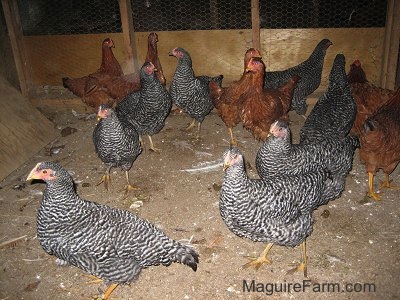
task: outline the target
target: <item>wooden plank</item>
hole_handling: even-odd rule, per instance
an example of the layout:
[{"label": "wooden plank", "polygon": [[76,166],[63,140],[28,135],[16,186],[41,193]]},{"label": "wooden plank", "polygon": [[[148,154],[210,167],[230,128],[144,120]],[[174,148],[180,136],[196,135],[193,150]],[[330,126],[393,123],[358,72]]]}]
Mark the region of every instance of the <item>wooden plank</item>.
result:
[{"label": "wooden plank", "polygon": [[76,98],[35,98],[29,99],[32,105],[44,112],[48,115],[50,115],[62,112],[63,113],[71,113],[73,109],[78,113],[95,113],[97,109],[89,107],[83,103],[80,98],[74,97]]},{"label": "wooden plank", "polygon": [[399,53],[400,27],[400,2],[395,0],[389,0],[388,3],[385,32],[384,39],[384,47],[382,55],[382,64],[381,77],[380,79],[382,87],[390,89],[394,89],[395,87],[396,76]]},{"label": "wooden plank", "polygon": [[[345,29],[333,28],[329,29],[260,29],[260,39],[262,54],[268,70],[277,70],[284,69],[299,63],[308,57],[318,42],[324,38],[328,38],[335,44],[328,48],[321,87],[326,87],[328,75],[336,53],[342,53],[346,56],[347,66],[356,59],[360,59],[370,81],[379,85],[382,59],[384,28],[357,28]],[[243,70],[243,56],[246,50],[252,46],[252,30],[223,30],[201,31],[193,31],[157,32],[159,37],[158,48],[159,55],[167,82],[171,82],[176,66],[176,59],[168,54],[172,49],[179,46],[187,49],[192,57],[195,74],[224,75],[224,83],[229,83],[239,78]],[[104,38],[109,37],[113,38],[116,46],[113,50],[118,61],[123,62],[125,57],[123,37],[121,33],[108,34],[75,35],[63,36],[36,36],[24,37],[24,41],[31,63],[33,81],[36,86],[56,85],[61,87],[61,78],[65,76],[80,77],[94,71],[99,67],[101,59],[101,44]],[[149,32],[136,32],[134,36],[137,47],[137,58],[140,65],[144,62],[147,50],[147,39]],[[126,74],[126,64],[121,63]]]},{"label": "wooden plank", "polygon": [[108,33],[106,34],[69,35],[37,36],[27,36],[23,37],[31,64],[33,84],[37,86],[46,85],[51,85],[62,86],[62,77],[72,77],[74,78],[84,76],[97,70],[101,63],[102,42],[105,38],[109,37],[113,39],[116,45],[113,49],[114,54],[120,63],[126,73],[127,67],[125,60],[125,51],[122,33]]},{"label": "wooden plank", "polygon": [[137,53],[135,40],[134,35],[134,31],[132,15],[131,0],[119,0],[120,13],[123,33],[123,37],[125,48],[126,53],[125,62],[127,66],[126,71],[128,73],[132,73],[139,69],[139,64],[137,60]]},{"label": "wooden plank", "polygon": [[252,33],[253,47],[260,50],[261,49],[260,38],[260,17],[259,4],[259,0],[252,0],[251,3],[252,26]]},{"label": "wooden plank", "polygon": [[326,89],[328,82],[328,76],[332,66],[336,54],[341,53],[345,55],[346,59],[346,69],[348,72],[350,64],[358,58],[361,62],[369,80],[376,85],[380,85],[380,75],[382,63],[383,37],[385,28],[330,28],[324,29],[266,29],[261,31],[261,46],[263,59],[266,64],[267,70],[281,70],[295,65],[307,59],[319,41],[325,38],[330,39],[333,43],[327,51],[322,76],[320,90]]},{"label": "wooden plank", "polygon": [[23,36],[21,23],[19,15],[17,1],[7,0],[2,0],[3,11],[11,43],[14,59],[19,81],[20,88],[23,95],[27,96],[32,83],[31,73],[29,71],[29,61],[25,52],[25,46],[23,42]]},{"label": "wooden plank", "polygon": [[29,100],[9,84],[4,78],[0,77],[0,91],[2,107],[0,111],[0,181],[21,165],[56,137],[58,134],[53,124],[38,111],[29,101]]}]

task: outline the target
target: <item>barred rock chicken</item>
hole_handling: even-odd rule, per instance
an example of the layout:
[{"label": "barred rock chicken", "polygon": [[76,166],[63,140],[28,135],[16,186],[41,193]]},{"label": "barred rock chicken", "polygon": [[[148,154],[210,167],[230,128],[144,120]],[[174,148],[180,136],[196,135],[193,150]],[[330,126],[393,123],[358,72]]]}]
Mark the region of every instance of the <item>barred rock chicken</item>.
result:
[{"label": "barred rock chicken", "polygon": [[332,178],[332,184],[326,186],[321,200],[320,205],[326,204],[330,201],[339,198],[344,189],[346,178],[352,168],[353,158],[356,147],[359,145],[357,137],[353,136],[348,136],[344,138],[336,138],[321,140],[315,143],[308,143],[292,144],[291,139],[291,132],[287,123],[283,121],[277,121],[272,124],[270,131],[271,136],[262,144],[257,153],[256,158],[256,166],[259,176],[263,179],[269,179],[281,175],[297,175],[307,173],[316,167],[319,166],[329,171]]},{"label": "barred rock chicken", "polygon": [[215,107],[217,110],[220,117],[227,127],[230,135],[230,145],[236,145],[237,143],[233,136],[232,128],[236,126],[241,121],[240,114],[241,108],[239,104],[240,97],[250,87],[249,82],[251,78],[251,73],[247,71],[247,67],[252,57],[256,57],[261,58],[260,52],[256,48],[251,48],[246,51],[244,58],[244,70],[240,79],[227,87],[222,87],[212,80],[209,85],[212,99]]},{"label": "barred rock chicken", "polygon": [[62,79],[64,87],[68,89],[76,95],[81,98],[84,103],[91,107],[96,108],[102,104],[112,105],[114,102],[114,98],[108,94],[109,90],[98,81],[103,77],[109,78],[123,75],[122,69],[114,56],[111,48],[115,47],[112,38],[106,38],[102,43],[102,59],[100,67],[96,72],[80,78],[71,78],[65,77]]},{"label": "barred rock chicken", "polygon": [[351,93],[351,90],[346,77],[345,68],[345,58],[343,54],[337,54],[334,61],[332,68],[329,75],[329,84],[326,92],[320,97],[307,118],[300,132],[300,142],[314,142],[319,140],[328,138],[335,139],[342,139],[348,135],[354,123],[357,111],[357,107]]},{"label": "barred rock chicken", "polygon": [[82,199],[75,191],[73,179],[63,167],[53,162],[40,162],[32,170],[26,180],[40,179],[46,182],[46,186],[37,216],[37,233],[38,239],[44,251],[57,257],[56,262],[61,265],[71,264],[103,280],[109,285],[102,298],[107,299],[115,288],[120,284],[129,284],[137,279],[142,269],[152,266],[163,265],[168,266],[175,262],[184,264],[196,271],[199,260],[199,256],[192,247],[173,240],[165,235],[162,231],[146,220],[138,217],[133,213]]},{"label": "barred rock chicken", "polygon": [[289,81],[282,86],[275,89],[264,89],[263,86],[265,70],[265,66],[262,60],[258,58],[251,58],[246,71],[251,73],[251,80],[250,78],[249,86],[244,93],[240,96],[239,103],[241,110],[240,116],[244,127],[251,132],[256,140],[265,140],[268,135],[271,124],[277,119],[281,118],[287,120],[291,101],[292,100],[293,92],[300,77],[294,74]]},{"label": "barred rock chicken", "polygon": [[395,93],[395,91],[378,87],[369,82],[359,60],[355,60],[350,66],[350,69],[347,78],[350,85],[353,97],[357,106],[357,114],[351,132],[356,135],[361,135],[364,130],[363,125],[366,120],[392,97]]},{"label": "barred rock chicken", "polygon": [[333,186],[327,188],[325,192],[325,203],[339,197],[344,189],[346,178],[352,167],[352,163],[355,150],[359,145],[357,137],[348,135],[353,124],[356,113],[356,107],[345,75],[345,57],[339,53],[335,58],[333,66],[329,76],[329,84],[328,89],[315,105],[300,132],[300,145],[291,145],[289,126],[281,122],[274,123],[270,130],[273,137],[262,145],[257,155],[256,164],[260,177],[264,178],[278,174],[297,174],[303,172],[307,172],[309,167],[318,164],[330,171],[333,178]]},{"label": "barred rock chicken", "polygon": [[368,195],[376,200],[381,200],[381,196],[373,191],[373,180],[376,172],[382,168],[384,175],[384,180],[381,186],[387,188],[400,188],[397,186],[393,186],[388,176],[394,171],[400,160],[400,89],[398,89],[394,96],[376,112],[372,116],[368,117],[364,124],[364,130],[360,136],[361,142],[360,152],[359,152],[361,161],[365,164],[368,175],[369,188]]},{"label": "barred rock chicken", "polygon": [[245,237],[253,241],[268,243],[265,249],[258,258],[251,258],[252,261],[244,265],[244,267],[255,266],[256,270],[264,263],[271,263],[267,255],[273,244],[290,247],[302,244],[303,259],[297,270],[304,270],[304,276],[307,276],[306,238],[311,234],[313,222],[312,211],[318,207],[325,185],[330,183],[329,173],[320,168],[316,168],[309,173],[300,175],[288,176],[283,175],[264,180],[256,179],[249,179],[246,173],[242,153],[236,148],[232,148],[224,154],[224,165],[225,175],[220,194],[220,214],[226,225],[232,232],[240,237]]},{"label": "barred rock chicken", "polygon": [[192,61],[190,55],[185,49],[179,47],[174,49],[168,54],[177,58],[178,62],[170,87],[170,92],[173,102],[193,119],[192,123],[185,130],[191,130],[197,121],[197,133],[196,137],[199,138],[200,134],[201,124],[206,116],[209,114],[214,107],[211,97],[209,87],[210,81],[215,81],[221,86],[223,77],[222,74],[216,77],[202,76],[195,76],[192,66]]},{"label": "barred rock chicken", "polygon": [[307,60],[304,61],[298,65],[282,71],[278,71],[266,72],[264,83],[266,88],[277,88],[285,83],[294,75],[300,76],[301,80],[296,87],[293,94],[291,109],[296,111],[297,114],[305,116],[307,105],[306,101],[308,96],[314,92],[319,86],[321,81],[321,77],[326,51],[332,43],[329,39],[323,39],[318,44]]},{"label": "barred rock chicken", "polygon": [[110,169],[113,167],[119,167],[124,170],[126,175],[127,185],[125,189],[125,193],[137,188],[133,185],[130,184],[129,173],[133,163],[140,154],[142,150],[140,146],[138,133],[132,125],[123,118],[119,119],[112,108],[109,108],[104,105],[100,105],[98,112],[98,117],[100,120],[94,129],[93,134],[93,141],[95,148],[95,150],[102,162],[108,166],[106,173],[98,184],[104,183],[105,187],[107,190],[110,182]]},{"label": "barred rock chicken", "polygon": [[117,114],[120,119],[124,119],[131,123],[139,135],[148,135],[151,150],[157,152],[161,151],[156,148],[155,149],[151,136],[159,132],[165,126],[165,121],[171,110],[172,104],[172,100],[169,93],[166,89],[156,77],[156,69],[152,62],[145,62],[141,69],[141,90],[138,92],[132,93],[119,103],[116,109]]}]

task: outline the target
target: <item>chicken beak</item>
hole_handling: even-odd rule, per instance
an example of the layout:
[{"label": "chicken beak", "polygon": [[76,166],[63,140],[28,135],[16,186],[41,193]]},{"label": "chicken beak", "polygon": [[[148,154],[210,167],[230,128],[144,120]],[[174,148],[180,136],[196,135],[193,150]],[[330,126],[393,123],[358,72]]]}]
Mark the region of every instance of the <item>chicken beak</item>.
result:
[{"label": "chicken beak", "polygon": [[40,179],[39,175],[38,177],[37,169],[40,163],[38,163],[30,172],[26,180],[26,181],[30,181],[36,179]]},{"label": "chicken beak", "polygon": [[224,162],[223,167],[223,171],[225,172],[230,166],[230,164],[226,162]]}]

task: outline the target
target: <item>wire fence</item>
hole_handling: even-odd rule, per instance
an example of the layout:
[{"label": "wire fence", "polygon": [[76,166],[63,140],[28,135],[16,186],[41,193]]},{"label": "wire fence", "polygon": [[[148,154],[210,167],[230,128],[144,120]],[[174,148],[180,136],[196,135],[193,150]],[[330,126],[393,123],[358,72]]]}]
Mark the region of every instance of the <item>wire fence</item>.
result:
[{"label": "wire fence", "polygon": [[[131,0],[133,23],[136,32],[163,31],[202,30],[251,29],[251,2],[240,0],[188,0],[184,1],[158,0]],[[282,29],[295,28],[343,28],[384,27],[386,19],[387,0],[338,0],[334,1],[322,0],[260,0],[260,28]],[[80,0],[58,1],[36,0],[17,0],[24,35],[61,35],[107,33],[117,33],[122,31],[118,0],[92,0],[84,1]]]}]

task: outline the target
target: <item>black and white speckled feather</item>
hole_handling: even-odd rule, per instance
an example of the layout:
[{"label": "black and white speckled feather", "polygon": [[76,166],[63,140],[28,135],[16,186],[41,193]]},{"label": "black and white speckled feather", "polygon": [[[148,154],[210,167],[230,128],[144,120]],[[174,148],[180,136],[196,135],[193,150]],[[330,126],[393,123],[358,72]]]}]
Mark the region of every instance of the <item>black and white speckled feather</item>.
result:
[{"label": "black and white speckled feather", "polygon": [[232,232],[241,237],[245,237],[258,242],[268,242],[280,245],[293,247],[301,243],[305,238],[311,234],[313,221],[312,212],[317,207],[325,185],[330,183],[329,173],[320,168],[316,168],[313,172],[295,176],[287,176],[283,175],[264,180],[256,179],[250,179],[246,173],[242,155],[236,147],[226,152],[224,156],[224,165],[227,167],[220,194],[220,213],[226,225]]},{"label": "black and white speckled feather", "polygon": [[257,153],[256,158],[256,166],[259,176],[264,179],[268,179],[281,175],[297,175],[310,172],[318,166],[328,170],[331,174],[333,180],[331,185],[326,185],[321,204],[324,204],[339,197],[344,189],[346,177],[352,168],[353,158],[355,150],[358,144],[358,138],[350,136],[341,139],[327,138],[317,143],[308,143],[292,144],[290,128],[286,122],[282,121],[276,121],[271,127],[271,136],[262,144]]},{"label": "black and white speckled feather", "polygon": [[137,106],[140,100],[140,91],[134,91],[136,92],[132,92],[122,99],[115,108],[116,115],[120,118],[128,118],[126,117],[133,114],[136,112]]},{"label": "black and white speckled feather", "polygon": [[312,110],[300,132],[300,140],[303,142],[312,142],[327,138],[325,137],[340,139],[347,136],[354,123],[357,111],[357,107],[351,93],[351,89],[346,76],[345,67],[345,58],[343,54],[337,54],[334,61],[329,77],[329,85],[327,91],[319,99]]},{"label": "black and white speckled feather", "polygon": [[170,54],[173,55],[177,58],[178,62],[169,90],[174,103],[191,117],[195,119],[200,123],[201,123],[214,107],[210,94],[209,83],[211,80],[215,81],[221,85],[223,76],[212,77],[203,75],[204,76],[195,76],[192,66],[192,61],[190,55],[185,49],[179,47],[174,49]]},{"label": "black and white speckled feather", "polygon": [[[108,282],[124,284],[128,284],[137,278],[142,269],[151,266],[163,265],[168,266],[174,262],[186,264],[196,271],[198,260],[198,255],[192,247],[180,243],[169,238],[160,230],[146,220],[138,217],[130,212],[118,209],[81,199],[75,190],[72,177],[60,165],[50,162],[41,162],[31,172],[27,179],[42,179],[47,183],[37,215],[37,233],[40,244],[47,253],[55,256],[61,260],[79,268]],[[47,178],[41,177],[41,171]]]},{"label": "black and white speckled feather", "polygon": [[123,118],[129,121],[140,135],[153,135],[159,132],[165,125],[165,121],[171,110],[172,104],[172,100],[169,93],[156,77],[154,64],[147,62],[142,67],[140,72],[141,90],[135,93],[136,95],[129,96],[117,105],[116,109],[118,117]]},{"label": "black and white speckled feather", "polygon": [[294,90],[291,109],[296,111],[298,114],[303,115],[306,113],[307,107],[306,101],[308,96],[314,92],[320,86],[322,72],[326,50],[332,43],[327,39],[323,39],[318,44],[308,59],[293,67],[282,71],[274,71],[266,72],[265,76],[264,85],[265,88],[273,88],[275,89],[284,84],[294,75],[298,75],[301,79]]},{"label": "black and white speckled feather", "polygon": [[103,105],[98,109],[107,109],[108,113],[107,117],[100,120],[93,131],[93,141],[95,148],[95,150],[102,162],[111,167],[120,167],[122,170],[127,171],[131,168],[133,163],[142,151],[139,141],[139,136],[134,127],[128,122],[122,119],[119,119],[112,108],[108,108]]}]

